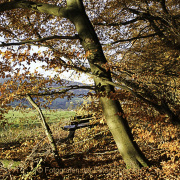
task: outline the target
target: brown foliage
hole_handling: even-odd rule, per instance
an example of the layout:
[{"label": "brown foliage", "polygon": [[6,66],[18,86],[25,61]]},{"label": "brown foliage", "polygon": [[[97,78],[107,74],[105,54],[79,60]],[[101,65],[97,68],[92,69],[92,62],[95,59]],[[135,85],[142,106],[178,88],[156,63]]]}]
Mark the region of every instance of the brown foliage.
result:
[{"label": "brown foliage", "polygon": [[[44,159],[37,171],[32,176],[33,179],[44,178],[48,178],[55,179],[61,176],[65,178],[74,179],[80,178],[85,179],[123,179],[148,179],[172,179],[176,179],[178,176],[180,168],[180,164],[179,160],[180,154],[179,129],[171,125],[168,122],[164,123],[163,117],[159,116],[153,117],[149,114],[149,121],[144,119],[139,122],[138,117],[139,119],[138,113],[136,117],[133,112],[129,116],[131,120],[129,120],[130,125],[132,128],[135,139],[141,147],[142,150],[151,162],[152,167],[142,169],[137,171],[129,170],[125,170],[125,165],[120,154],[119,154],[111,133],[110,133],[106,124],[101,124],[91,129],[87,128],[80,129],[76,132],[73,144],[65,143],[58,143],[58,150],[65,164],[64,168],[59,168],[53,159],[47,139],[42,137],[45,137],[43,132],[41,136],[37,137],[32,136],[25,140],[21,140],[21,143],[9,144],[5,144],[1,148],[0,159],[8,159],[21,160],[22,163],[19,169],[12,169],[7,171],[7,169],[1,169],[1,172],[4,172],[4,177],[15,177],[17,178],[26,174],[34,169],[39,161],[40,157]],[[53,136],[59,141],[59,137],[63,138],[67,136],[66,131],[60,130],[59,127],[65,124],[55,124],[50,127],[53,129]],[[100,118],[98,121],[102,122]]]},{"label": "brown foliage", "polygon": [[[132,1],[120,1],[115,0],[102,3],[101,1],[88,1],[84,2],[86,9],[94,26],[103,47],[104,53],[109,62],[101,67],[111,71],[113,78],[114,85],[122,85],[126,86],[126,91],[118,90],[108,94],[109,98],[121,100],[124,104],[125,113],[128,119],[134,119],[131,125],[137,141],[141,144],[142,148],[146,144],[153,146],[154,149],[147,150],[147,156],[154,155],[148,159],[151,159],[156,167],[143,169],[137,174],[132,171],[126,172],[122,170],[123,178],[132,179],[149,177],[152,178],[175,178],[179,169],[179,152],[178,154],[179,142],[175,133],[179,130],[165,122],[164,114],[168,114],[170,119],[173,113],[178,120],[179,116],[179,66],[179,46],[180,46],[178,1],[174,0],[170,1],[154,1],[150,0]],[[3,41],[1,44],[0,77],[4,78],[11,77],[5,83],[0,85],[0,93],[1,107],[3,112],[8,103],[25,95],[31,93],[39,97],[39,93],[49,93],[52,83],[56,83],[61,86],[64,86],[63,80],[59,77],[53,78],[48,74],[48,79],[43,77],[43,73],[39,73],[37,69],[32,72],[28,67],[34,63],[46,63],[41,67],[48,73],[51,69],[59,75],[65,71],[75,70],[77,74],[83,72],[92,75],[89,70],[89,65],[86,58],[92,55],[90,51],[85,53],[81,47],[74,26],[68,21],[59,17],[21,9],[2,12],[0,18],[0,31]],[[27,152],[22,147],[15,151],[7,150],[8,157],[16,156],[18,151],[22,153]],[[92,102],[90,109],[95,111],[94,114],[99,116],[100,107],[98,103]],[[107,147],[106,141],[100,141],[98,147],[96,142],[87,146],[96,148],[95,149]],[[64,5],[66,1],[51,1],[41,0],[37,2],[46,2],[60,6]],[[53,96],[49,97],[49,102],[58,97],[64,97],[65,95],[61,93],[57,93]],[[109,160],[106,156],[104,165],[101,161],[99,167],[105,168]],[[94,173],[96,178],[103,177],[103,174],[98,173]],[[107,178],[112,179],[111,174],[105,173]],[[84,150],[83,147],[79,147],[73,151]],[[75,164],[83,159],[76,160],[73,167],[79,167]],[[26,142],[27,146],[31,148],[31,142]],[[46,49],[37,49],[34,47],[45,47]],[[101,97],[103,94],[96,94],[96,97]],[[161,115],[153,109],[150,108],[152,107],[159,111]],[[120,166],[124,166],[118,162],[114,161]],[[88,159],[93,158],[86,154]],[[5,0],[0,3],[10,2]],[[68,160],[67,164],[73,162]],[[73,94],[68,94],[69,98]],[[110,159],[114,159],[111,154]],[[112,166],[110,162],[108,168]],[[0,118],[4,118],[2,114]],[[93,97],[93,94],[88,94]]]}]

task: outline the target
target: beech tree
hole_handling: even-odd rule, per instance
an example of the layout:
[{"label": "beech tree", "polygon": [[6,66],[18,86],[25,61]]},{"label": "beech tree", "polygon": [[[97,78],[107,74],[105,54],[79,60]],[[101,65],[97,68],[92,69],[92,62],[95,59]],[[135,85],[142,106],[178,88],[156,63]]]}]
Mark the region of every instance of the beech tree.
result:
[{"label": "beech tree", "polygon": [[[106,17],[106,13],[109,9],[104,12],[101,16],[105,16],[106,22],[95,22],[99,25],[113,27],[114,33],[114,40],[111,44],[113,45],[113,49],[118,49],[114,56],[108,57],[110,59],[113,71],[113,76],[117,81],[122,83],[131,88],[133,94],[144,102],[152,106],[162,114],[167,114],[172,122],[176,124],[180,124],[178,107],[179,105],[178,101],[179,97],[179,55],[180,45],[179,36],[180,38],[179,29],[179,17],[178,10],[179,4],[175,1],[168,2],[170,1],[160,0],[162,1],[123,1],[114,3],[112,8],[112,15],[114,7],[118,10],[115,17],[115,14],[112,19]],[[118,60],[114,62],[113,60],[118,54],[121,54],[121,61]],[[123,30],[119,34],[119,27],[127,28],[129,33]],[[119,45],[128,47],[119,49]],[[125,18],[130,17],[132,18],[130,20]],[[120,17],[126,17],[123,19]],[[116,36],[120,34],[120,37]]]},{"label": "beech tree", "polygon": [[[0,51],[3,57],[1,64],[1,77],[7,77],[11,74],[7,72],[13,72],[13,78],[1,87],[1,95],[4,105],[19,95],[53,95],[55,99],[59,94],[74,88],[85,88],[94,89],[101,103],[105,118],[119,150],[128,168],[138,168],[148,166],[148,161],[144,156],[134,141],[124,113],[119,102],[118,98],[115,98],[115,86],[130,92],[134,95],[157,109],[166,113],[168,112],[170,117],[173,113],[169,106],[166,98],[160,96],[161,92],[158,83],[166,84],[167,82],[163,73],[163,78],[154,83],[153,80],[154,74],[148,73],[153,69],[148,67],[153,63],[152,59],[161,60],[165,59],[174,66],[173,61],[176,63],[178,57],[176,55],[179,50],[179,35],[177,19],[179,18],[176,13],[177,3],[173,2],[168,4],[171,9],[169,12],[164,1],[144,1],[140,2],[132,1],[109,1],[105,2],[97,1],[85,1],[84,3],[80,0],[68,0],[55,2],[45,1],[3,1],[0,5],[1,19],[1,33],[4,40],[0,46],[8,49]],[[95,87],[68,87],[63,91],[60,89],[49,92],[49,88],[44,85],[48,83],[49,87],[54,82],[60,85],[64,84],[61,78],[49,76],[48,80],[43,78],[37,71],[31,73],[23,62],[30,64],[38,61],[45,62],[47,65],[42,66],[46,70],[53,70],[60,74],[66,70],[72,70],[85,73],[89,75],[94,79]],[[31,53],[31,49],[35,46],[47,48],[37,53]],[[150,48],[155,48],[157,53],[162,52],[163,56],[154,56]],[[170,74],[178,77],[177,71]],[[162,42],[164,48],[158,48]],[[17,65],[23,66],[23,71]],[[37,80],[36,76],[40,77],[41,81]],[[172,119],[176,119],[178,116],[174,115]],[[167,46],[169,51],[165,54]],[[167,15],[161,18],[163,13]],[[150,77],[152,81],[148,84]],[[25,81],[29,78],[31,82]],[[165,62],[163,67],[167,66]],[[144,59],[148,59],[147,63]],[[166,77],[170,77],[169,73]],[[148,80],[144,78],[148,76]],[[85,12],[84,4],[86,8]]]}]

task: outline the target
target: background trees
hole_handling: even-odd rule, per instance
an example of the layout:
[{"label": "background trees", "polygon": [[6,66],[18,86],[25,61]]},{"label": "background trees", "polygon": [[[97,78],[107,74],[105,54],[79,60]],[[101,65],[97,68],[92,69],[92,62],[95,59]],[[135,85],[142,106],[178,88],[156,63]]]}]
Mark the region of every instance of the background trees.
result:
[{"label": "background trees", "polygon": [[[169,2],[163,1],[128,1],[118,2],[110,4],[102,13],[101,16],[103,20],[95,20],[94,24],[96,24],[113,32],[110,38],[112,38],[111,45],[111,49],[115,49],[114,53],[107,57],[112,65],[112,71],[115,72],[114,78],[116,79],[116,82],[120,82],[133,89],[135,93],[134,95],[142,100],[152,106],[161,113],[167,114],[173,123],[179,123],[179,119],[177,109],[178,105],[179,87],[178,81],[179,75],[179,32],[179,16],[178,11],[179,5],[174,1]],[[111,18],[108,17],[111,13]]]},{"label": "background trees", "polygon": [[[34,62],[44,62],[43,68],[47,71],[52,69],[59,74],[67,70],[74,70],[78,72],[83,72],[94,78],[96,82],[96,90],[102,95],[96,95],[101,97],[102,104],[110,106],[107,102],[110,99],[103,99],[104,92],[108,93],[116,110],[113,115],[109,112],[105,113],[109,120],[110,126],[115,113],[124,114],[117,101],[125,95],[134,102],[133,97],[126,93],[122,93],[119,89],[115,92],[113,86],[119,87],[129,92],[135,97],[152,106],[161,113],[166,113],[174,123],[179,123],[178,110],[179,63],[179,26],[178,3],[175,1],[168,2],[162,1],[109,1],[102,3],[98,1],[88,1],[84,2],[87,12],[93,24],[98,36],[98,39],[91,25],[83,11],[81,1],[67,1],[70,9],[61,8],[66,2],[51,2],[57,6],[45,5],[40,3],[24,1],[7,3],[2,1],[6,3],[1,5],[0,12],[4,12],[1,16],[1,32],[4,39],[0,47],[6,48],[1,51],[3,60],[1,63],[3,73],[0,76],[5,77],[13,76],[13,78],[1,86],[2,105],[6,104],[19,95],[25,95],[29,93],[37,95],[41,93],[48,94],[52,83],[63,84],[62,79],[58,77],[49,77],[46,80],[36,69],[33,74],[27,67]],[[32,50],[33,46],[45,47],[34,53]],[[60,92],[54,89],[53,98],[59,97]],[[67,17],[74,23],[72,24],[67,20],[59,18],[58,15]],[[125,122],[125,117],[120,116],[123,123],[121,125]],[[26,7],[36,11],[27,11]],[[80,9],[78,13],[73,6]],[[102,52],[101,45],[105,53],[105,57]],[[104,105],[104,112],[108,109]],[[17,10],[11,10],[16,8],[22,8]],[[118,132],[114,132],[115,137]],[[41,77],[37,80],[36,76]],[[14,73],[8,73],[10,71]]]}]

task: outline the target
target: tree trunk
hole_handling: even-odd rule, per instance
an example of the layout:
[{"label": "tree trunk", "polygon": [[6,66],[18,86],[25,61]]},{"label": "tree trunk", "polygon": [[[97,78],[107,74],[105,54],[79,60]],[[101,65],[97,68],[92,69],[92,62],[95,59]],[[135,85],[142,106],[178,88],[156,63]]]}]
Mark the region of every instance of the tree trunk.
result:
[{"label": "tree trunk", "polygon": [[[114,87],[102,81],[98,78],[94,78],[98,95],[100,96],[100,101],[102,105],[105,118],[119,150],[126,164],[127,168],[138,168],[148,166],[148,162],[140,150],[137,145],[133,140],[133,136],[132,135],[126,119],[123,115],[124,115],[123,111],[119,102],[120,101],[110,99],[108,96],[110,92],[114,92]],[[92,73],[98,76],[106,79],[112,81],[110,72],[103,67],[107,62],[103,52],[97,36],[93,27],[87,16],[83,5],[82,0],[67,0],[67,18],[71,20],[71,21],[75,26],[79,36],[82,45],[86,52],[86,56],[89,62]]]},{"label": "tree trunk", "polygon": [[176,125],[180,127],[180,120],[179,116],[174,113],[170,108],[168,105],[168,103],[164,100],[162,100],[161,105],[162,109],[162,113],[163,112],[167,114],[169,118],[172,123],[172,124]]},{"label": "tree trunk", "polygon": [[[134,82],[125,80],[123,80],[121,81],[127,85],[128,86],[135,90],[130,92],[136,97],[140,99],[149,105],[153,107],[161,114],[167,114],[172,124],[180,126],[180,120],[179,116],[174,113],[170,108],[168,104],[165,99],[161,99],[161,103],[160,105],[156,102],[158,102],[158,97],[154,94],[148,89],[144,87],[142,87],[140,88],[139,85]],[[144,92],[143,96],[135,92],[139,89],[142,89]]]},{"label": "tree trunk", "polygon": [[52,151],[53,154],[55,159],[59,166],[59,167],[63,167],[64,165],[60,157],[59,156],[56,144],[54,139],[52,135],[52,133],[49,126],[45,120],[45,118],[40,108],[34,101],[30,95],[27,95],[26,99],[27,99],[32,106],[36,109],[39,114],[39,118],[41,121],[42,127],[44,128],[45,132],[50,144]]},{"label": "tree trunk", "polygon": [[[64,8],[48,4],[32,2],[28,1],[14,1],[10,2],[2,3],[0,8],[0,12],[7,10],[19,8],[29,9],[62,17],[68,18],[75,26],[79,36],[81,44],[86,52],[86,56],[89,62],[91,69],[91,73],[108,81],[112,81],[110,71],[107,71],[104,66],[107,62],[103,52],[97,36],[91,23],[85,12],[82,0],[67,0],[67,6]],[[132,135],[126,119],[123,115],[124,114],[119,102],[117,100],[113,100],[108,97],[109,93],[114,91],[114,87],[108,84],[104,81],[100,80],[100,78],[94,78],[95,83],[98,95],[99,95],[105,117],[108,125],[116,143],[119,150],[126,164],[127,168],[139,168],[143,166],[148,166],[148,162],[146,158],[145,158],[135,142],[134,143]]]}]

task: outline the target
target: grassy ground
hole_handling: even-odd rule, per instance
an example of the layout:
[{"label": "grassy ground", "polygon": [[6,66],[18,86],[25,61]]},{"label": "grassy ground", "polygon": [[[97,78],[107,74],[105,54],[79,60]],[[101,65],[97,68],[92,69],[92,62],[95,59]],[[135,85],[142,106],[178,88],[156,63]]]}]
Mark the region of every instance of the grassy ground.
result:
[{"label": "grassy ground", "polygon": [[[26,109],[21,111],[11,110],[8,112],[9,113],[5,115],[5,117],[10,125],[10,127],[18,127],[22,125],[25,126],[33,125],[37,125],[40,124],[40,121],[39,121],[37,112],[34,110],[28,109]],[[43,113],[48,123],[58,122],[71,117],[75,115],[75,112],[71,111],[55,110],[43,110]],[[8,128],[8,126],[5,127]]]},{"label": "grassy ground", "polygon": [[[78,179],[80,180],[101,179],[139,180],[179,180],[180,164],[180,130],[178,127],[171,125],[168,121],[164,122],[164,116],[155,116],[157,117],[145,116],[139,122],[139,118],[128,118],[135,140],[147,158],[151,162],[152,166],[147,168],[143,168],[137,171],[125,169],[125,165],[111,134],[106,124],[101,124],[92,128],[85,128],[77,130],[75,134],[74,143],[65,142],[63,143],[59,140],[67,137],[68,133],[60,128],[66,124],[67,124],[65,119],[61,121],[55,122],[50,125],[55,139],[58,146],[58,152],[64,163],[64,167],[58,167],[57,163],[54,161],[48,141],[41,126],[32,128],[31,131],[23,130],[19,132],[11,129],[12,133],[16,132],[16,136],[20,135],[16,140],[8,139],[8,135],[6,138],[6,142],[0,144],[0,159],[6,159],[1,163],[4,163],[1,170],[2,177],[8,179],[13,177],[15,179],[61,179],[73,180]],[[14,161],[16,163],[21,161],[21,165],[14,169],[10,167],[6,160]],[[135,117],[134,112],[131,117]],[[15,135],[11,134],[11,138]]]},{"label": "grassy ground", "polygon": [[[0,128],[0,143],[10,142],[8,143],[10,143],[22,140],[28,138],[29,138],[34,135],[34,136],[42,133],[43,129],[39,132],[41,128],[41,123],[35,110],[31,110],[27,109],[25,110],[20,111],[10,110],[7,115],[6,113],[5,116],[5,120],[6,124]],[[51,110],[43,110],[43,113],[45,117],[48,124],[58,123],[62,123],[68,121],[69,121],[69,119],[75,115],[75,112],[73,111],[52,110]]]}]

